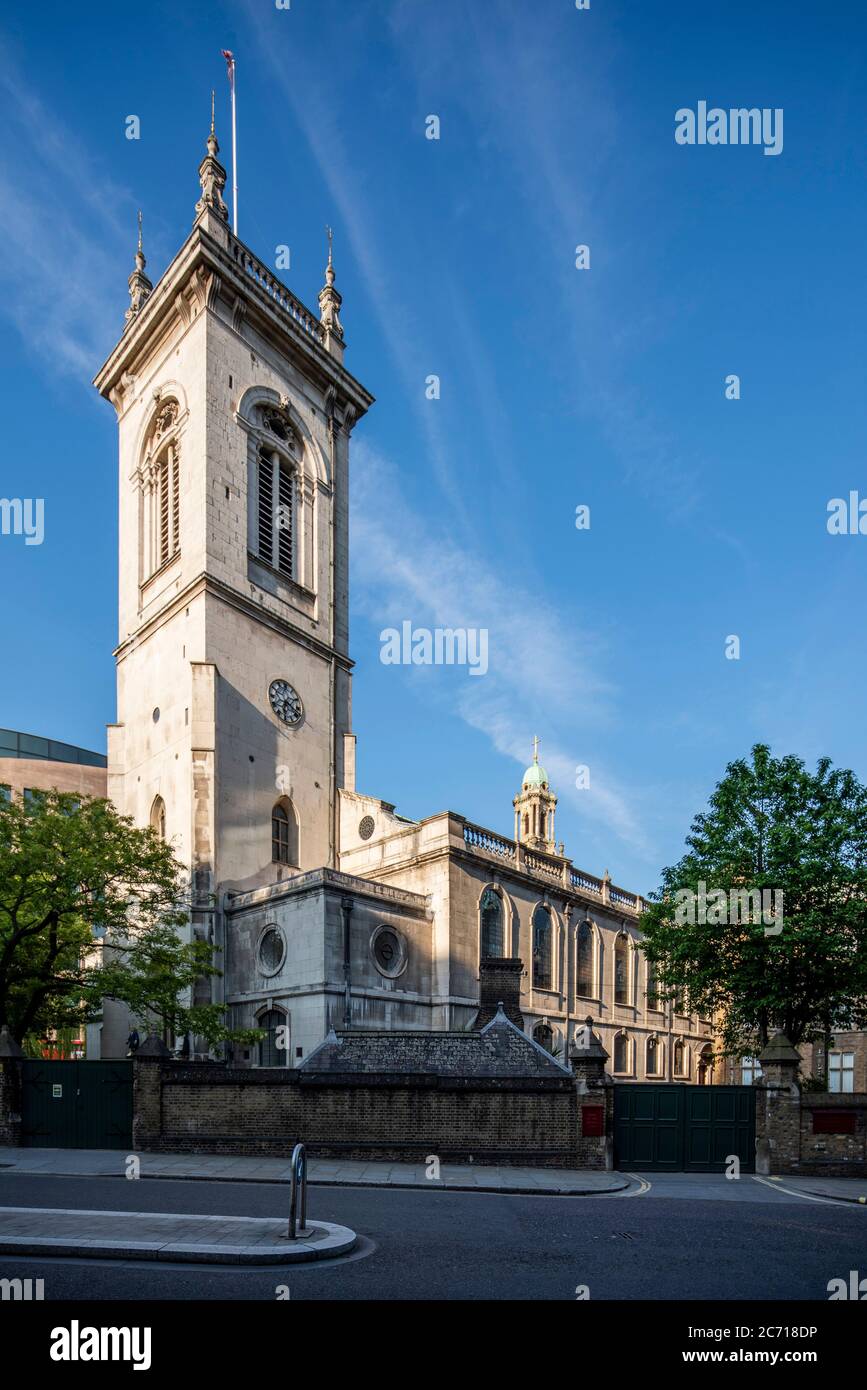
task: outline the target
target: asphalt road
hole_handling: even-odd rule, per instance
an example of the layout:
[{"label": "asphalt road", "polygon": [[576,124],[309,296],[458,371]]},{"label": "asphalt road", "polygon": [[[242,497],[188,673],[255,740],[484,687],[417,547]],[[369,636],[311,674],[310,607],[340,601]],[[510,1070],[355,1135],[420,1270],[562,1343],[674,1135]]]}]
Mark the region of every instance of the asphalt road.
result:
[{"label": "asphalt road", "polygon": [[[827,1300],[827,1282],[856,1270],[867,1276],[867,1208],[794,1197],[746,1176],[735,1183],[716,1176],[648,1175],[625,1195],[572,1198],[449,1193],[367,1188],[310,1188],[310,1215],[352,1226],[362,1238],[360,1250],[346,1260],[289,1270],[218,1268],[111,1261],[0,1257],[0,1277],[44,1278],[46,1300],[181,1299],[274,1300],[278,1285],[288,1285],[291,1300],[575,1300],[578,1285],[586,1285],[591,1299]],[[287,1211],[287,1189],[273,1184],[24,1176],[0,1172],[0,1205],[282,1216]]]}]

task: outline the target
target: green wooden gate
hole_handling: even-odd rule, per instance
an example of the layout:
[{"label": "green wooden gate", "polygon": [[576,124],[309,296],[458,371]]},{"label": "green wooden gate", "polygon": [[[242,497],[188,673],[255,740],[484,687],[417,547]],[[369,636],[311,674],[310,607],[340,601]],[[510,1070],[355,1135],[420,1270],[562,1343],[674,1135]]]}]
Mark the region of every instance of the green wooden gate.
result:
[{"label": "green wooden gate", "polygon": [[40,1147],[130,1149],[132,1144],[133,1077],[131,1061],[40,1061],[27,1059],[23,1063],[22,1086],[22,1143],[26,1146]]},{"label": "green wooden gate", "polygon": [[621,1170],[723,1172],[731,1155],[737,1155],[742,1171],[754,1172],[755,1154],[755,1089],[747,1086],[658,1085],[639,1083],[616,1083],[615,1088],[614,1127],[615,1166]]}]

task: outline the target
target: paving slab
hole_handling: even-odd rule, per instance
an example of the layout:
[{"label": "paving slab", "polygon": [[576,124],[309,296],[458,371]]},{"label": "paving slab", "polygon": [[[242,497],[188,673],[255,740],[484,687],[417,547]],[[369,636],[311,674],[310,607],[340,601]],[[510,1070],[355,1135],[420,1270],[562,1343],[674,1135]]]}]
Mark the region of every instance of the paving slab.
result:
[{"label": "paving slab", "polygon": [[[428,1165],[330,1159],[308,1159],[308,1183],[312,1186],[371,1186],[440,1190],[588,1196],[625,1190],[631,1181],[624,1173],[582,1169],[554,1169],[485,1164],[441,1164],[438,1180],[428,1178]],[[290,1175],[289,1155],[281,1157],[138,1153],[141,1178],[257,1182],[288,1182]],[[22,1148],[0,1147],[0,1175],[0,1185],[4,1173],[32,1173],[81,1176],[90,1175],[126,1177],[127,1154],[119,1151]]]},{"label": "paving slab", "polygon": [[0,1253],[20,1255],[35,1251],[56,1255],[100,1258],[173,1260],[226,1264],[285,1264],[335,1258],[350,1252],[357,1243],[357,1234],[347,1226],[312,1220],[302,1236],[288,1240],[286,1219],[156,1213],[76,1210],[41,1208],[0,1207]]}]

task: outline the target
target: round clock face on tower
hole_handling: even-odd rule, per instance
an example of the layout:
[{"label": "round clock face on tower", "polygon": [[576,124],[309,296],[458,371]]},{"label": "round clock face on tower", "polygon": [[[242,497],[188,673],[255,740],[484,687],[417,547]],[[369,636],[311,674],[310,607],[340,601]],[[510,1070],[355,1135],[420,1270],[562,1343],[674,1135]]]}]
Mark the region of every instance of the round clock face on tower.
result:
[{"label": "round clock face on tower", "polygon": [[303,705],[300,697],[292,685],[282,679],[277,679],[270,684],[269,691],[269,698],[272,709],[279,719],[288,725],[296,725],[300,722],[303,712]]}]

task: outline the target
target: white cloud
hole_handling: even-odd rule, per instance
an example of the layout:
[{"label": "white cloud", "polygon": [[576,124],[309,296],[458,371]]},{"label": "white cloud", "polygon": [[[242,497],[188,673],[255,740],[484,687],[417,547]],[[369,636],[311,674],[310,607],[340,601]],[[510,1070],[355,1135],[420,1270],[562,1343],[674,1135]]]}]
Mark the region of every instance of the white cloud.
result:
[{"label": "white cloud", "polygon": [[[532,734],[544,734],[543,760],[557,792],[579,815],[604,825],[633,850],[646,855],[648,842],[633,809],[635,794],[620,786],[599,762],[574,745],[577,729],[585,737],[616,722],[617,688],[603,673],[609,653],[603,635],[566,617],[540,593],[523,588],[512,564],[501,575],[483,556],[480,549],[468,550],[453,541],[442,513],[422,517],[406,502],[395,469],[362,442],[355,442],[353,459],[352,544],[354,599],[363,615],[379,630],[410,620],[415,626],[488,629],[490,666],[485,677],[432,681],[429,668],[406,668],[403,674],[420,686],[425,699],[451,701],[453,711],[469,726],[485,734],[495,749],[523,768],[529,760]],[[580,762],[592,762],[591,787],[586,790],[575,789],[575,766]],[[544,710],[545,729],[530,727],[538,710]]]}]

